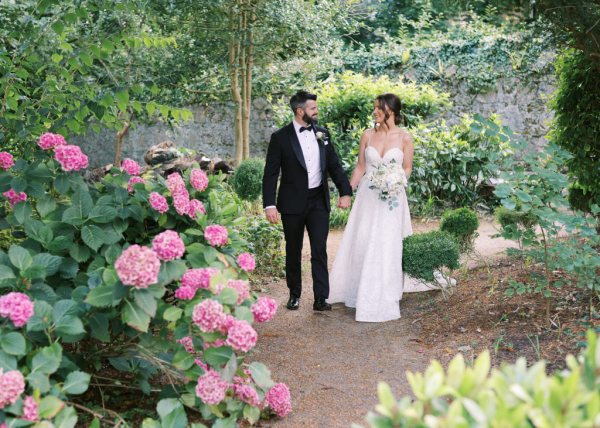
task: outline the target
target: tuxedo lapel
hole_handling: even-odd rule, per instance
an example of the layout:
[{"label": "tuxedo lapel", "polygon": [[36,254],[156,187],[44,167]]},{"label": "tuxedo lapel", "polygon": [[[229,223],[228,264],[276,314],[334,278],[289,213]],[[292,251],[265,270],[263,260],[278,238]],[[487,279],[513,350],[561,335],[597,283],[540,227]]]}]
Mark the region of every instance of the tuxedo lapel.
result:
[{"label": "tuxedo lapel", "polygon": [[288,126],[289,141],[290,141],[292,148],[298,160],[304,169],[307,170],[305,161],[300,144],[292,122]]}]

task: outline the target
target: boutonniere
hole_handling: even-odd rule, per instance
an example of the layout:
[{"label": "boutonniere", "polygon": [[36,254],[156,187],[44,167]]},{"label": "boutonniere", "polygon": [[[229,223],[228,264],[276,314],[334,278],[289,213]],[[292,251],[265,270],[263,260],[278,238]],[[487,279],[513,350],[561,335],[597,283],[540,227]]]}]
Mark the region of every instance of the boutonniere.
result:
[{"label": "boutonniere", "polygon": [[316,135],[317,140],[322,142],[325,146],[329,144],[328,140],[325,138],[325,134],[323,132],[319,131],[317,131],[315,135]]}]

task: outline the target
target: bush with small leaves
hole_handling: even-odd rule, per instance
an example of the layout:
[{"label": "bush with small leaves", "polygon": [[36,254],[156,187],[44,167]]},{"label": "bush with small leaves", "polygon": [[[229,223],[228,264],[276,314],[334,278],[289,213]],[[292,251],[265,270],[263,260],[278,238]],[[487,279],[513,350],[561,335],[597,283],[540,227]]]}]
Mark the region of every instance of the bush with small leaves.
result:
[{"label": "bush with small leaves", "polygon": [[243,161],[236,169],[232,178],[232,185],[235,191],[242,199],[250,201],[255,201],[261,196],[262,186],[262,182],[264,167],[264,161],[260,159],[251,158]]},{"label": "bush with small leaves", "polygon": [[402,259],[403,269],[405,273],[415,278],[430,282],[434,281],[434,271],[441,271],[445,268],[452,270],[459,268],[459,245],[457,241],[451,234],[441,231],[432,231],[432,232],[416,234],[406,237],[403,242],[403,257]]},{"label": "bush with small leaves", "polygon": [[473,248],[473,242],[477,235],[476,232],[479,226],[479,221],[475,212],[468,208],[464,207],[453,210],[448,210],[443,213],[440,224],[440,230],[452,234],[459,242],[461,251],[463,252]]},{"label": "bush with small leaves", "polygon": [[490,371],[490,356],[487,350],[480,354],[473,364],[467,364],[460,353],[450,363],[446,372],[440,363],[433,361],[424,373],[406,373],[413,394],[396,401],[389,386],[384,383],[379,383],[378,392],[380,403],[376,407],[377,413],[369,412],[366,418],[371,428],[392,427],[457,427],[472,428],[484,426],[505,427],[559,427],[572,428],[600,426],[600,349],[597,336],[590,330],[587,335],[588,347],[578,358],[567,356],[567,369],[552,375],[546,374],[544,361],[540,361],[529,368],[524,358],[518,359],[516,363]]}]

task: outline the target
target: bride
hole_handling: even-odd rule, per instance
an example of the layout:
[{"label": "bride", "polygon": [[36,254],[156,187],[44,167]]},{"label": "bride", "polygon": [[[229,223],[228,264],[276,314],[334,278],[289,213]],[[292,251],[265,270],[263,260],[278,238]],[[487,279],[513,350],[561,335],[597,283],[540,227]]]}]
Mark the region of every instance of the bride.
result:
[{"label": "bride", "polygon": [[402,266],[403,239],[413,233],[406,194],[403,186],[392,202],[381,197],[378,187],[371,178],[378,169],[401,168],[407,178],[411,175],[413,156],[413,140],[407,130],[398,126],[402,120],[401,103],[396,95],[388,93],[375,98],[373,114],[376,128],[366,130],[361,137],[357,164],[352,175],[350,183],[353,189],[357,189],[356,196],[333,266],[330,281],[329,303],[343,302],[347,307],[356,308],[356,321],[381,322],[400,318],[399,302],[405,287],[405,277]]}]

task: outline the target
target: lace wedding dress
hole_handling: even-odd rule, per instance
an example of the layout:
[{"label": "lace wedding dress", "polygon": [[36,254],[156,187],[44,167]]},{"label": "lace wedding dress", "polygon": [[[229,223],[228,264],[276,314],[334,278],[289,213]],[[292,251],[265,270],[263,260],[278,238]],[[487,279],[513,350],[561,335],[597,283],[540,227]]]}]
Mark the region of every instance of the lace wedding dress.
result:
[{"label": "lace wedding dress", "polygon": [[399,197],[399,206],[390,210],[387,202],[379,199],[377,190],[370,189],[367,177],[370,170],[382,162],[394,161],[398,168],[402,168],[404,152],[399,148],[391,148],[381,157],[375,148],[368,145],[365,149],[366,172],[358,186],[355,200],[335,259],[330,277],[330,286],[329,303],[343,302],[347,307],[356,308],[355,320],[366,322],[382,322],[400,318],[399,302],[404,291],[423,291],[428,289],[403,273],[402,264],[403,238],[412,234],[412,228],[407,198],[404,192]]}]

